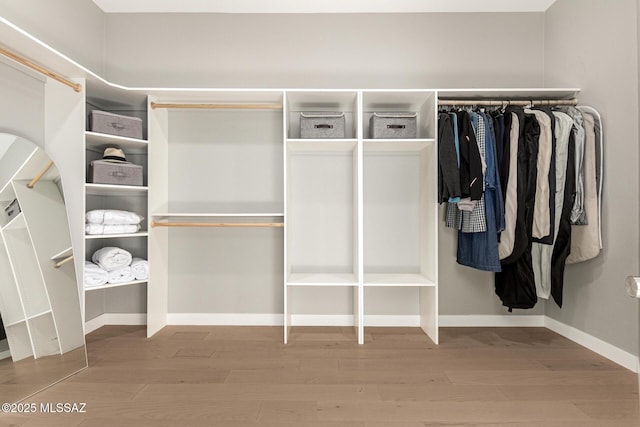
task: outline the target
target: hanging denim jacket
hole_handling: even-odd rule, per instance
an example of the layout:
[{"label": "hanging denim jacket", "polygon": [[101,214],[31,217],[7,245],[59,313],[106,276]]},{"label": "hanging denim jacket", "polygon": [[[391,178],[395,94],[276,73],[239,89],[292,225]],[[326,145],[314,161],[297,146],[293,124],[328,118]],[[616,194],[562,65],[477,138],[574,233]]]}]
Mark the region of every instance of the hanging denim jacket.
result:
[{"label": "hanging denim jacket", "polygon": [[459,264],[486,271],[498,272],[502,270],[498,252],[498,233],[504,229],[504,206],[497,163],[495,134],[491,118],[483,113],[470,113],[481,151],[486,164],[483,201],[486,220],[486,231],[482,232],[470,233],[458,232],[458,241],[457,260]]}]

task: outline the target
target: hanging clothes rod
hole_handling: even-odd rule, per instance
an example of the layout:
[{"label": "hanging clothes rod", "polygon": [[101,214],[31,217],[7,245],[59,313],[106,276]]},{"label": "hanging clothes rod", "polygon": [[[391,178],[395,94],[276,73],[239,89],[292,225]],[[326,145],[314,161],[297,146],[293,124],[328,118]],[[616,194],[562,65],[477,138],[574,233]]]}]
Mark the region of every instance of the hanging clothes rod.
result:
[{"label": "hanging clothes rod", "polygon": [[10,51],[0,47],[0,54],[1,54],[31,69],[55,80],[67,86],[71,87],[74,91],[78,92],[82,92],[82,85],[68,80],[61,76],[43,67],[32,62],[27,59],[16,54]]},{"label": "hanging clothes rod", "polygon": [[161,108],[174,109],[222,109],[245,110],[282,110],[283,108],[282,104],[260,103],[161,103],[151,102],[150,106],[153,109]]},{"label": "hanging clothes rod", "polygon": [[510,105],[517,106],[524,106],[535,105],[544,106],[577,105],[578,101],[575,99],[556,100],[546,99],[531,99],[527,100],[519,99],[515,100],[505,99],[480,99],[474,100],[464,99],[466,100],[458,99],[438,99],[438,105],[443,106],[474,106],[478,105],[483,106],[506,106]]},{"label": "hanging clothes rod", "polygon": [[33,189],[36,184],[44,175],[53,165],[53,161],[49,161],[45,167],[30,181],[27,185],[28,188]]},{"label": "hanging clothes rod", "polygon": [[63,265],[71,261],[74,257],[74,255],[71,255],[54,264],[54,268],[59,268]]},{"label": "hanging clothes rod", "polygon": [[218,223],[196,222],[161,222],[153,221],[151,225],[154,227],[266,227],[279,228],[284,227],[284,223]]}]

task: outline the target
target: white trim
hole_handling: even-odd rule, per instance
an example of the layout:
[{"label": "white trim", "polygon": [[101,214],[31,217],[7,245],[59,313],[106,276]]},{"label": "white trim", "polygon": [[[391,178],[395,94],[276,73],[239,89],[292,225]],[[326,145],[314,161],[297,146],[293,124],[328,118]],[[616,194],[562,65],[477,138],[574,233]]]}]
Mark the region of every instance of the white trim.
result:
[{"label": "white trim", "polygon": [[95,318],[85,322],[85,335],[86,335],[106,325],[146,325],[146,314],[142,313],[105,313]]},{"label": "white trim", "polygon": [[420,315],[364,315],[364,327],[420,327]]},{"label": "white trim", "polygon": [[271,314],[267,313],[263,314],[247,313],[167,313],[167,325],[188,325],[207,326],[212,325],[251,326],[283,326],[283,314]]},{"label": "white trim", "polygon": [[487,0],[480,2],[473,0],[458,0],[454,2],[445,0],[396,0],[391,2],[382,0],[325,0],[321,2],[310,0],[273,0],[266,2],[262,0],[183,0],[179,2],[172,0],[93,0],[96,5],[106,13],[261,13],[265,14],[278,13],[404,13],[473,12],[477,13],[488,12],[545,12],[556,0]]},{"label": "white trim", "polygon": [[639,358],[632,354],[615,346],[571,326],[562,323],[545,315],[545,327],[569,339],[582,346],[587,348],[616,363],[634,372],[639,372]]},{"label": "white trim", "polygon": [[105,325],[104,320],[104,314],[90,320],[86,321],[84,326],[85,330],[85,335],[86,335],[100,328]]},{"label": "white trim", "polygon": [[[168,313],[167,324],[172,325],[196,325],[201,326],[212,325],[276,326],[283,326],[283,315],[279,313],[272,314],[200,313]],[[340,315],[298,314],[293,314],[291,326],[354,326],[354,316],[350,314]],[[420,327],[420,315],[368,315],[363,317],[365,326],[395,327]]]},{"label": "white trim", "polygon": [[5,350],[7,351],[0,352],[0,360],[3,360],[11,357],[11,351],[9,350]]},{"label": "white trim", "polygon": [[355,326],[353,314],[339,315],[329,315],[307,314],[291,314],[291,326]]},{"label": "white trim", "polygon": [[544,327],[546,316],[542,315],[439,315],[439,326],[442,327]]}]

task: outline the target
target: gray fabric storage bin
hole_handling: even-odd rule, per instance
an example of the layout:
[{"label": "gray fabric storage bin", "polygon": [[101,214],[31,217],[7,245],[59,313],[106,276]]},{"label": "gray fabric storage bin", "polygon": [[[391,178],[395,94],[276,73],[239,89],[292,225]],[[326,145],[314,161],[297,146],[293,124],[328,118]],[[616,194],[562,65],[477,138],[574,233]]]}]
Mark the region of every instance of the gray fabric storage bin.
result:
[{"label": "gray fabric storage bin", "polygon": [[90,112],[89,120],[90,130],[96,132],[138,139],[142,139],[143,135],[142,128],[142,119],[135,117],[125,116],[98,110],[94,110]]},{"label": "gray fabric storage bin", "polygon": [[300,116],[300,137],[304,139],[316,139],[339,138],[345,138],[345,118],[343,112],[302,112]]},{"label": "gray fabric storage bin", "polygon": [[406,112],[374,113],[370,120],[370,138],[377,139],[409,139],[417,137],[417,113]]},{"label": "gray fabric storage bin", "polygon": [[92,183],[140,186],[143,186],[143,166],[127,162],[114,162],[106,160],[95,160],[91,162],[91,171],[90,175]]}]

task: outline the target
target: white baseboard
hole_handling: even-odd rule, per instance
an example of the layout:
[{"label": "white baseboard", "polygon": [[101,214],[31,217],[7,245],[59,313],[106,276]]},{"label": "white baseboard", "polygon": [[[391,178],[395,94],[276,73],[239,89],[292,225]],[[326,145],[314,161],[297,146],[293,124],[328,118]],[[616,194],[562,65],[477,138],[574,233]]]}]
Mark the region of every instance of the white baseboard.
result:
[{"label": "white baseboard", "polygon": [[106,325],[146,325],[146,314],[142,313],[105,313],[95,318],[85,322],[85,335],[90,333]]},{"label": "white baseboard", "polygon": [[218,325],[241,326],[283,326],[283,314],[278,314],[230,313],[169,313],[167,316],[167,325],[186,325],[209,326]]},{"label": "white baseboard", "polygon": [[542,315],[439,315],[439,326],[442,327],[544,327],[546,316]]},{"label": "white baseboard", "polygon": [[7,351],[0,352],[0,360],[3,360],[11,357],[11,351],[9,350],[5,350]]},{"label": "white baseboard", "polygon": [[[248,326],[283,326],[283,315],[278,313],[274,314],[248,314],[202,313],[168,313],[167,318],[167,325],[225,325]],[[292,326],[354,326],[354,315],[328,315],[306,314],[291,315]],[[412,315],[404,316],[380,315],[368,315],[364,320],[366,326],[401,326],[420,327],[420,317]]]},{"label": "white baseboard", "polygon": [[567,325],[545,316],[545,327],[573,341],[634,372],[640,372],[639,362],[639,358],[632,354],[573,327]]},{"label": "white baseboard", "polygon": [[364,325],[372,327],[420,327],[420,315],[364,315]]}]

